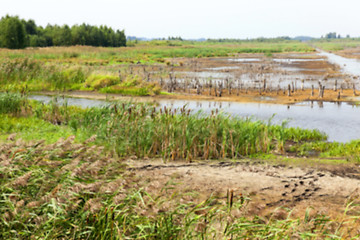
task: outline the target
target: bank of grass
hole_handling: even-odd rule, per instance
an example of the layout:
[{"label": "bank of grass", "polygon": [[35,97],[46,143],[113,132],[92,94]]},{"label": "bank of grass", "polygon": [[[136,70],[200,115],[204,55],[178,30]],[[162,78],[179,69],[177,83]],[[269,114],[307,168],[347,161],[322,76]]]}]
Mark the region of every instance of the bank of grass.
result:
[{"label": "bank of grass", "polygon": [[117,93],[127,95],[143,96],[160,94],[160,87],[155,83],[144,81],[139,75],[133,74],[128,74],[123,77],[112,73],[102,74],[83,66],[65,66],[57,64],[44,64],[40,61],[29,58],[19,58],[14,60],[4,59],[0,60],[0,91],[20,92],[43,91],[69,91],[73,90],[94,91],[109,93]]}]

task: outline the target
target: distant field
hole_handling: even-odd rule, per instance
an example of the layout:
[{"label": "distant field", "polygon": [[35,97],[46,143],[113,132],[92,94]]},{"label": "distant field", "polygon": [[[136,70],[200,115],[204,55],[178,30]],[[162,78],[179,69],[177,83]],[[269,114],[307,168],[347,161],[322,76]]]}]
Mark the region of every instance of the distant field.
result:
[{"label": "distant field", "polygon": [[191,58],[196,57],[215,57],[232,55],[238,53],[263,53],[300,52],[309,52],[315,50],[306,44],[296,41],[285,40],[283,41],[270,41],[266,42],[254,41],[226,42],[204,42],[182,41],[172,41],[160,41],[138,42],[140,43],[129,42],[130,47],[113,48],[93,47],[86,47],[82,46],[68,47],[34,48],[30,48],[23,50],[0,50],[1,57],[18,58],[22,58],[26,57],[36,59],[46,60],[70,61],[74,62],[74,59],[83,64],[85,60],[91,61],[100,60],[105,60],[105,63],[135,63],[139,61],[143,63],[164,62],[164,58],[185,57]]},{"label": "distant field", "polygon": [[326,51],[338,51],[343,50],[349,48],[353,48],[360,47],[360,38],[350,38],[348,39],[320,39],[311,41],[312,44]]}]

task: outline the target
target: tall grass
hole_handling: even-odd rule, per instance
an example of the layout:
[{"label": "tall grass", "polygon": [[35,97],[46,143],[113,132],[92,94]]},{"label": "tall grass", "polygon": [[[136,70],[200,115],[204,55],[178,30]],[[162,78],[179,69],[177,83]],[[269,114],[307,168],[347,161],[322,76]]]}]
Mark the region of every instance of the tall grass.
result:
[{"label": "tall grass", "polygon": [[127,102],[125,103],[114,103],[111,107],[93,108],[75,111],[60,110],[65,107],[60,107],[55,111],[51,108],[41,106],[36,112],[38,117],[56,123],[66,124],[72,128],[74,132],[90,132],[97,135],[99,143],[104,144],[115,154],[119,156],[135,155],[139,157],[162,157],[166,159],[185,159],[189,160],[197,158],[207,159],[234,158],[259,153],[267,153],[279,149],[279,142],[294,141],[298,142],[303,141],[323,140],[327,137],[315,130],[305,130],[276,126],[260,121],[253,121],[249,119],[235,118],[213,112],[210,116],[200,112],[194,113],[184,107],[180,109],[157,108],[146,104],[134,104]]},{"label": "tall grass", "polygon": [[20,113],[25,104],[25,98],[19,94],[17,93],[11,93],[1,94],[0,92],[0,114],[9,113],[16,114]]}]

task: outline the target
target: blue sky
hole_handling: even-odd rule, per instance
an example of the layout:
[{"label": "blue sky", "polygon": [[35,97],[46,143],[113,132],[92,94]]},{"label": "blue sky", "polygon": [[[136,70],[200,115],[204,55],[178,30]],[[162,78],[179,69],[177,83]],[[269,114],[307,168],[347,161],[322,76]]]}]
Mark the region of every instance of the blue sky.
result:
[{"label": "blue sky", "polygon": [[61,25],[66,24],[70,25],[84,23],[99,25],[104,24],[117,29],[125,29],[126,35],[142,37],[157,37],[180,36],[184,38],[246,38],[307,35],[318,37],[328,32],[334,31],[343,35],[360,36],[360,1],[352,0],[335,1],[331,0],[304,0],[300,1],[290,0],[224,0],[220,1],[208,0],[184,0],[180,1],[162,0],[103,0],[99,1],[91,0],[64,0],[60,1],[50,0],[1,0],[0,15],[18,15],[22,18],[35,20],[37,24],[44,26],[48,23]]}]

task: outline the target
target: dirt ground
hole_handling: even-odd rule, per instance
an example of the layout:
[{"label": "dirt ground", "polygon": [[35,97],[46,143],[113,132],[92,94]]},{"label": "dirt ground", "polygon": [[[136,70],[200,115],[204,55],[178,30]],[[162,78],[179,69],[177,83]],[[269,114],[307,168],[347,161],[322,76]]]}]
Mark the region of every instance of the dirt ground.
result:
[{"label": "dirt ground", "polygon": [[292,216],[303,216],[307,208],[311,208],[317,214],[322,214],[335,217],[343,214],[348,203],[357,199],[360,195],[360,166],[353,164],[314,164],[305,166],[305,164],[293,165],[263,161],[204,161],[191,163],[181,162],[175,162],[165,163],[160,160],[127,160],[128,171],[132,171],[138,178],[147,183],[145,191],[151,192],[158,191],[173,181],[174,191],[183,194],[194,191],[199,193],[197,200],[203,200],[211,196],[215,196],[226,199],[227,192],[233,190],[236,197],[246,197],[250,199],[246,214],[253,215],[268,216],[276,212],[279,219],[284,218],[288,215],[283,209],[292,209]]}]

